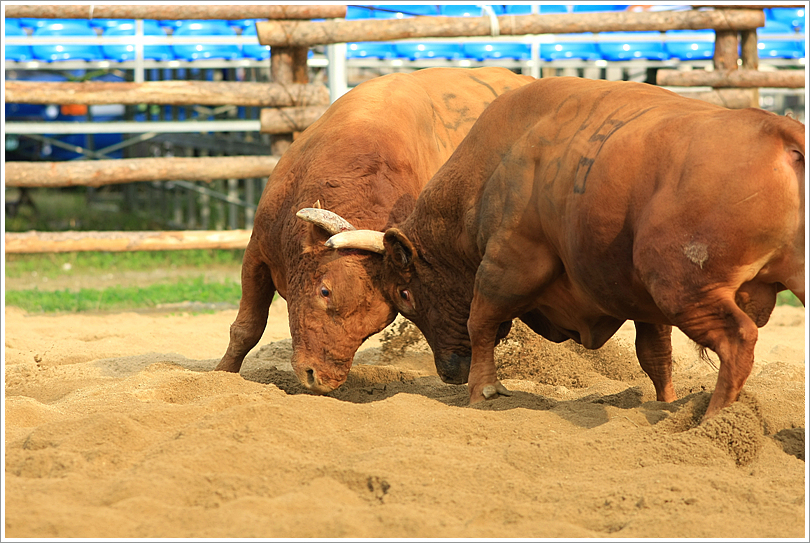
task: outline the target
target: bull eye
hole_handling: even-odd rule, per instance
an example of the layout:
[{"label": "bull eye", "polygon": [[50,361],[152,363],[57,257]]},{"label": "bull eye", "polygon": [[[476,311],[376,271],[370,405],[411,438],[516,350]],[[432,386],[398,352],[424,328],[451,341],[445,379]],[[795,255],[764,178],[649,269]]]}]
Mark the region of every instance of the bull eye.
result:
[{"label": "bull eye", "polygon": [[400,296],[405,302],[409,302],[410,300],[410,292],[406,289],[404,289],[400,291]]},{"label": "bull eye", "polygon": [[331,293],[329,289],[324,286],[323,285],[320,289],[320,293],[324,298],[328,298],[329,297]]}]

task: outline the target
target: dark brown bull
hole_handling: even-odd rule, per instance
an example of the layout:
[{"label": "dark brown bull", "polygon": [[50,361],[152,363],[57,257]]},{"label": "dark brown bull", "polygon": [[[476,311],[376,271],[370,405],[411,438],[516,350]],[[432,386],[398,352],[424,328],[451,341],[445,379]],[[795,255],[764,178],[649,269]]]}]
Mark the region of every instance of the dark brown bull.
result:
[{"label": "dark brown bull", "polygon": [[[513,318],[520,318],[536,332],[557,343],[570,338],[593,350],[602,346],[627,319],[635,321],[637,357],[653,382],[659,402],[677,399],[671,381],[671,325],[676,326],[700,345],[719,354],[719,375],[705,418],[735,401],[752,368],[758,329],[768,321],[778,292],[789,288],[804,304],[804,126],[795,120],[757,109],[728,110],[645,84],[558,78],[541,80],[501,96],[487,110],[449,160],[420,194],[415,210],[401,226],[385,231],[386,289],[399,310],[419,327],[433,349],[437,367],[468,365],[471,403],[509,392],[497,381],[493,356],[496,341],[507,334]],[[327,245],[366,247],[343,234],[331,238]]]},{"label": "dark brown bull", "polygon": [[[357,349],[367,337],[380,331],[396,317],[396,309],[382,293],[380,279],[382,264],[380,259],[358,251],[336,251],[323,246],[330,235],[353,227],[382,229],[407,217],[421,189],[456,148],[482,111],[500,94],[534,80],[502,68],[437,68],[380,77],[359,85],[338,100],[290,146],[271,175],[257,209],[252,235],[244,256],[242,271],[242,296],[238,314],[230,330],[230,344],[216,370],[238,372],[247,352],[257,344],[266,326],[269,307],[276,291],[287,301],[294,354],[292,364],[301,382],[311,390],[323,394],[344,383]],[[323,209],[308,209],[318,202]]]}]

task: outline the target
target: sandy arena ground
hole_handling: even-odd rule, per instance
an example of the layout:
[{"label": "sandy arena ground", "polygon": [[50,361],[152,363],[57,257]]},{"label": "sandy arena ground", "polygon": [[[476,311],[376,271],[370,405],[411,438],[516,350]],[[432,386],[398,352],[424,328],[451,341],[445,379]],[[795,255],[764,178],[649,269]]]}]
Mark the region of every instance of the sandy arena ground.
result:
[{"label": "sandy arena ground", "polygon": [[717,375],[680,332],[674,335],[676,403],[655,403],[652,386],[634,358],[632,325],[627,325],[599,352],[545,342],[519,325],[498,349],[501,380],[515,395],[471,408],[466,405],[466,387],[441,384],[422,339],[399,320],[359,351],[347,385],[325,397],[306,394],[289,369],[290,346],[285,303],[274,303],[266,333],[238,375],[210,371],[224,352],[235,309],[208,314],[122,313],[95,315],[29,315],[16,308],[5,308],[5,537],[157,538],[226,537],[414,538],[437,537],[521,538],[526,537],[805,538],[805,309],[780,306],[760,333],[756,365],[741,400],[707,423],[697,425]]}]

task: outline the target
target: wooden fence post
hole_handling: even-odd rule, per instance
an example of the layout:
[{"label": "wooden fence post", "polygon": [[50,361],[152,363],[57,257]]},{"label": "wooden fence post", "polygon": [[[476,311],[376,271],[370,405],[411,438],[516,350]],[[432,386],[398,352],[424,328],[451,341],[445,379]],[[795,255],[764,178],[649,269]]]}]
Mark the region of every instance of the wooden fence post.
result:
[{"label": "wooden fence post", "polygon": [[[756,30],[746,30],[741,32],[742,70],[758,70],[758,43]],[[759,107],[759,88],[755,88],[750,90],[751,94],[752,106]]]},{"label": "wooden fence post", "polygon": [[[308,76],[307,57],[309,48],[305,46],[301,47],[287,47],[273,46],[271,50],[271,77],[273,82],[281,85],[304,84],[308,83]],[[271,148],[272,155],[280,156],[287,150],[296,136],[297,132],[278,134],[273,137]]]}]

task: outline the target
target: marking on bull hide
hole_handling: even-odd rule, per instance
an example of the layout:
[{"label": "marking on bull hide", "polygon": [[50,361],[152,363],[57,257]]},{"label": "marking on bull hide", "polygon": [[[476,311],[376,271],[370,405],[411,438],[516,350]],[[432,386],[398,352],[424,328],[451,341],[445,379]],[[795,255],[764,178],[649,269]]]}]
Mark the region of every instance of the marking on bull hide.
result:
[{"label": "marking on bull hide", "polygon": [[691,242],[683,247],[683,251],[686,257],[693,263],[697,265],[702,269],[704,264],[709,259],[708,248],[707,244],[696,242]]},{"label": "marking on bull hide", "polygon": [[[599,143],[591,148],[593,156],[582,156],[579,160],[575,174],[574,183],[574,193],[581,194],[585,192],[585,186],[593,164],[598,156],[607,140],[619,130],[648,112],[653,108],[647,108],[638,112],[627,120],[615,118],[625,106],[621,106],[609,115],[588,139],[589,143]],[[577,132],[584,132],[590,124],[586,121]]]},{"label": "marking on bull hide", "polygon": [[[459,96],[453,93],[445,93],[442,96],[445,110],[452,116],[456,118],[454,123],[446,120],[443,116],[439,115],[443,125],[446,129],[453,132],[458,131],[461,126],[465,124],[473,124],[477,119],[470,115],[469,107],[465,105],[463,106],[454,106],[452,102],[458,100]],[[434,111],[437,109],[434,106]]]},{"label": "marking on bull hide", "polygon": [[[489,89],[493,96],[493,98],[498,98],[499,94],[490,84],[483,80],[473,75],[469,75],[471,79],[481,85]],[[504,92],[510,89],[506,88]]]}]

